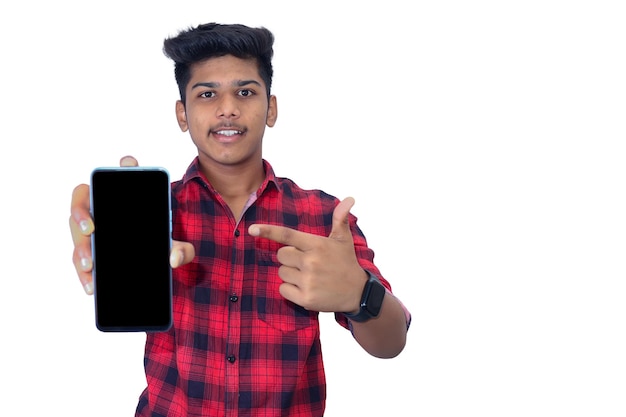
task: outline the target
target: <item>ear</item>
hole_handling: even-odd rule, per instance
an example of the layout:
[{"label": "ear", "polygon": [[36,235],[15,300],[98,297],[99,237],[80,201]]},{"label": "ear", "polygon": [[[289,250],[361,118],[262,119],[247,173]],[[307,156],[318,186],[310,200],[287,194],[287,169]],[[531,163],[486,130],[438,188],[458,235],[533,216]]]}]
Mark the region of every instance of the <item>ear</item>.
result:
[{"label": "ear", "polygon": [[269,98],[268,109],[266,121],[266,123],[268,127],[273,127],[276,121],[277,117],[277,101],[276,96],[272,95]]},{"label": "ear", "polygon": [[182,101],[178,100],[176,103],[176,108],[175,106],[176,113],[176,117],[181,131],[185,132],[188,130],[188,126],[185,107]]}]

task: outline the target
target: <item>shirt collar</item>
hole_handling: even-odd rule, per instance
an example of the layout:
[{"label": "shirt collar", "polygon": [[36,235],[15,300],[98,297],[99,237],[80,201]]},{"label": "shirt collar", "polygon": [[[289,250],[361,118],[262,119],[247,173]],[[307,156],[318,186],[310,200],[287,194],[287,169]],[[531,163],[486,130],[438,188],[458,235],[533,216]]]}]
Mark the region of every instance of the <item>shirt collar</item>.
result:
[{"label": "shirt collar", "polygon": [[[182,181],[185,185],[190,181],[196,178],[208,185],[213,189],[212,186],[200,169],[199,158],[197,155],[187,169],[187,170],[183,176]],[[257,192],[257,196],[262,194],[268,187],[272,183],[274,187],[278,187],[278,185],[274,171],[270,163],[263,158],[263,162],[265,173],[265,178]]]}]

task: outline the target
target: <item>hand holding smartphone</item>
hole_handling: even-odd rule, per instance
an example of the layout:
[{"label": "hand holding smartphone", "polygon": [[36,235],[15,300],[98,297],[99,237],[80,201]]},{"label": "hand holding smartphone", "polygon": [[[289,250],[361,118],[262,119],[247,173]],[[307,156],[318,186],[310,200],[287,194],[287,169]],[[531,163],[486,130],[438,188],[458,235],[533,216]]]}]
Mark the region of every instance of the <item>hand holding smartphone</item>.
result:
[{"label": "hand holding smartphone", "polygon": [[168,171],[159,167],[113,167],[94,169],[91,175],[90,197],[91,211],[95,227],[92,237],[94,292],[96,325],[99,330],[106,332],[167,331],[172,325],[172,282],[169,256],[172,244],[171,233],[171,186]]}]

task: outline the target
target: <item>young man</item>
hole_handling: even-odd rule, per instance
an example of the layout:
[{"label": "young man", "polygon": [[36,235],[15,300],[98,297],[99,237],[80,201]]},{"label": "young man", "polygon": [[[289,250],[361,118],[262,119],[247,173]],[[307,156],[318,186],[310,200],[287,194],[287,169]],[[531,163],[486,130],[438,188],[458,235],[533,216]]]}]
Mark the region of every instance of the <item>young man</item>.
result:
[{"label": "young man", "polygon": [[[181,98],[176,104],[176,116],[181,130],[188,131],[199,152],[181,180],[172,183],[173,236],[175,240],[170,261],[174,270],[174,324],[169,332],[148,333],[145,352],[145,369],[148,385],[139,400],[136,416],[323,416],[326,396],[326,387],[319,335],[318,312],[334,312],[337,322],[351,331],[355,339],[369,354],[387,359],[399,354],[405,345],[410,316],[373,262],[373,254],[350,211],[354,199],[339,200],[321,191],[301,189],[289,179],[275,176],[272,166],[262,158],[262,142],[265,126],[273,127],[277,117],[277,99],[271,95],[273,36],[267,29],[210,23],[186,30],[164,41],[164,53],[175,62],[175,75]],[[90,234],[94,228],[89,213],[88,185],[78,185],[72,196],[70,225],[75,247],[72,260],[87,294],[92,292]],[[122,165],[138,163],[131,157],[122,159]]]}]

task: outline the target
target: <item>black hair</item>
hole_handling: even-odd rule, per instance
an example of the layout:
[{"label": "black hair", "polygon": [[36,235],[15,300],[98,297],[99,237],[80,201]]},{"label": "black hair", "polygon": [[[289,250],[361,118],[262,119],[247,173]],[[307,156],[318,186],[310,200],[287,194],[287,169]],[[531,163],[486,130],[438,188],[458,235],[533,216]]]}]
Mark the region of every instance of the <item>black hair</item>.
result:
[{"label": "black hair", "polygon": [[185,104],[186,95],[185,90],[191,78],[190,65],[211,58],[230,55],[243,59],[256,59],[260,76],[265,84],[268,98],[270,94],[273,72],[272,63],[274,35],[264,27],[254,28],[239,24],[228,24],[206,23],[180,31],[175,37],[165,38],[163,46],[163,53],[175,62],[175,78],[179,89],[181,101]]}]

